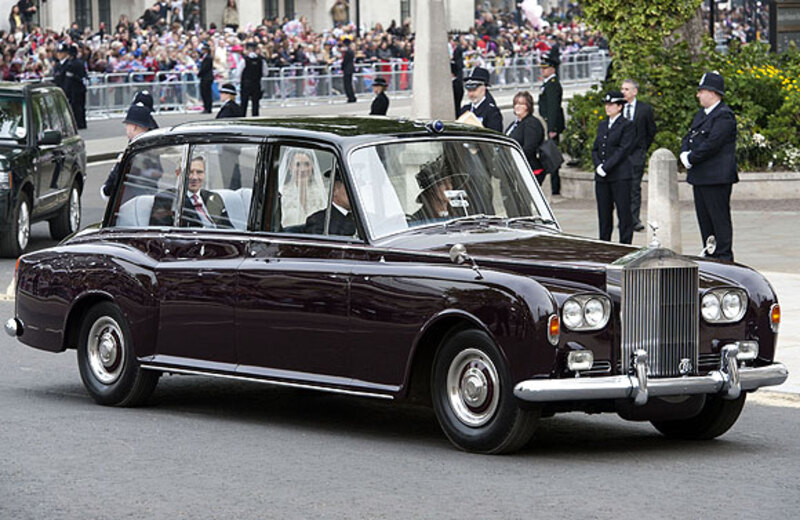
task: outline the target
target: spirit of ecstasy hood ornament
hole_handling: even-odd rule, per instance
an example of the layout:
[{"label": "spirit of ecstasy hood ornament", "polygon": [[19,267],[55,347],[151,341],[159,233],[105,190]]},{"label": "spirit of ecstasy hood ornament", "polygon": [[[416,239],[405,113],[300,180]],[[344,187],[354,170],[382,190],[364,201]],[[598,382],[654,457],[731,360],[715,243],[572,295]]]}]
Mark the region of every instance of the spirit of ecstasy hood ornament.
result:
[{"label": "spirit of ecstasy hood ornament", "polygon": [[653,221],[649,221],[647,222],[650,227],[652,231],[652,238],[649,244],[649,248],[657,248],[661,247],[660,241],[657,236],[657,232],[659,228],[658,222]]}]

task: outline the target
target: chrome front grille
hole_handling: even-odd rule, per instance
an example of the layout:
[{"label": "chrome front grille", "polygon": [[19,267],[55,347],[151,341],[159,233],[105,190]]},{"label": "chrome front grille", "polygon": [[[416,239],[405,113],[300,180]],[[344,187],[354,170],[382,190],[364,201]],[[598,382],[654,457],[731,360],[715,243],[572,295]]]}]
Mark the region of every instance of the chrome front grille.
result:
[{"label": "chrome front grille", "polygon": [[650,377],[670,377],[698,373],[699,316],[698,265],[682,258],[667,250],[656,249],[639,256],[636,260],[623,267],[621,279],[621,359],[623,367],[628,367],[633,354],[636,350],[644,350],[648,355]]}]

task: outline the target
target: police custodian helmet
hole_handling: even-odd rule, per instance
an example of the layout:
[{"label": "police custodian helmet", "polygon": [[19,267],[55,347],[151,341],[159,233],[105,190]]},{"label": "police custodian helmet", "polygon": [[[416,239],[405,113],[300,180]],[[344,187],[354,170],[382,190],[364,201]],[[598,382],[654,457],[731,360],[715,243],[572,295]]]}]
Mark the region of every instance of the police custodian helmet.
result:
[{"label": "police custodian helmet", "polygon": [[697,90],[703,89],[713,91],[717,93],[721,96],[725,95],[724,79],[718,72],[714,71],[715,72],[707,72],[702,76]]}]

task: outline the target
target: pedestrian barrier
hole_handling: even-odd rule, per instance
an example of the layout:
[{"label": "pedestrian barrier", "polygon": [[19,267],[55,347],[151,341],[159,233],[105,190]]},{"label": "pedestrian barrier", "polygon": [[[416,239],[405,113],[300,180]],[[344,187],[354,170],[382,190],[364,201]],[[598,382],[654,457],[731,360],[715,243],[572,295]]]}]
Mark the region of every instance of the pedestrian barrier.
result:
[{"label": "pedestrian barrier", "polygon": [[[194,72],[165,71],[159,72],[133,71],[124,73],[90,74],[86,98],[87,117],[94,119],[117,117],[125,114],[136,92],[146,89],[153,94],[155,113],[202,111],[199,80]],[[344,100],[343,73],[338,65],[293,65],[280,68],[266,68],[261,82],[262,90],[261,107],[274,106],[328,104]],[[533,55],[471,60],[471,65],[464,70],[465,78],[475,66],[485,67],[490,73],[493,90],[536,88],[542,80],[538,55]],[[394,59],[358,64],[353,77],[355,94],[371,94],[372,81],[379,76],[387,80],[387,92],[393,99],[412,97],[414,69],[414,62],[404,59]],[[587,48],[564,57],[559,69],[560,82],[566,86],[584,86],[604,80],[610,59],[605,52],[594,48]],[[238,79],[232,78],[227,80],[238,85]]]}]

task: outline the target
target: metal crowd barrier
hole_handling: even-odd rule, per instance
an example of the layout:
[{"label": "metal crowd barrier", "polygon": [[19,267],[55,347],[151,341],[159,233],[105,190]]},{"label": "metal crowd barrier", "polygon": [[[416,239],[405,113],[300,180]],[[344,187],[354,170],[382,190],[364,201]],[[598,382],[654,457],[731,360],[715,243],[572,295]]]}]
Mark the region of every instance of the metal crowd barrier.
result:
[{"label": "metal crowd barrier", "polygon": [[[90,74],[86,100],[87,116],[94,119],[116,117],[124,114],[137,91],[147,89],[153,94],[155,112],[188,112],[201,110],[202,104],[198,79],[193,72],[159,72],[135,71],[126,73]],[[262,82],[261,107],[303,104],[310,105],[340,102],[344,99],[343,74],[338,66],[313,65],[266,69]],[[387,92],[394,98],[411,97],[413,86],[413,63],[405,59],[359,64],[353,76],[355,94],[370,94],[374,78],[383,77],[388,83]],[[479,64],[489,70],[493,90],[536,88],[542,80],[538,54],[510,58],[500,57]],[[596,52],[578,52],[564,56],[559,69],[559,78],[563,85],[593,84],[604,79],[610,60],[604,51]],[[464,72],[465,78],[478,63],[474,62]]]}]

